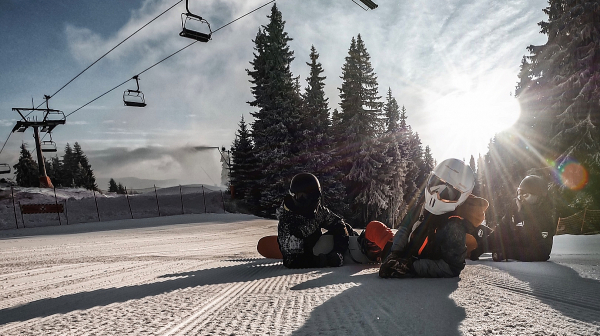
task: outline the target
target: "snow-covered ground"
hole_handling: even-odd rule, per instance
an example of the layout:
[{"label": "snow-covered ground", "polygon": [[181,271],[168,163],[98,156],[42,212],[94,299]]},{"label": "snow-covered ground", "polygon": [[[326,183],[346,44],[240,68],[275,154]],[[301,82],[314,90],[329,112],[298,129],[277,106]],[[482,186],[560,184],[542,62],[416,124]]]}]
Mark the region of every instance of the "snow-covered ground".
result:
[{"label": "snow-covered ground", "polygon": [[293,270],[284,268],[279,261],[260,258],[255,249],[259,237],[276,233],[276,221],[238,214],[194,214],[163,217],[5,230],[0,231],[0,335],[498,335],[600,335],[600,236],[557,236],[551,262],[535,263],[508,262],[496,263],[488,259],[469,263],[459,279],[382,279],[377,276],[378,266],[349,264],[339,268]]}]

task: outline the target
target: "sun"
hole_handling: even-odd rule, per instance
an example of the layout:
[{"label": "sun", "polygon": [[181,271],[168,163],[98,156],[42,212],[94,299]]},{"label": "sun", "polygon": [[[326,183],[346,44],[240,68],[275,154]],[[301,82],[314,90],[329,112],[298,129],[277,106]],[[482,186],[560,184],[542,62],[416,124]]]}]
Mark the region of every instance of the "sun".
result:
[{"label": "sun", "polygon": [[426,127],[426,132],[433,141],[434,147],[438,149],[438,153],[447,157],[469,158],[470,155],[485,154],[490,140],[498,133],[511,127],[518,119],[520,115],[520,107],[516,98],[506,89],[502,89],[495,85],[484,85],[480,83],[473,84],[474,81],[464,77],[459,80],[449,80],[453,87],[448,93],[432,95],[427,111],[430,122]]}]

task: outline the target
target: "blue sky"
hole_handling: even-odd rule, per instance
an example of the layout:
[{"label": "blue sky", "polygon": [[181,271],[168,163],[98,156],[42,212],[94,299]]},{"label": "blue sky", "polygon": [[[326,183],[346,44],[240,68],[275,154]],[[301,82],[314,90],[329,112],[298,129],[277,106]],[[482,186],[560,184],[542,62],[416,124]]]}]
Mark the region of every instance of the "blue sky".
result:
[{"label": "blue sky", "polygon": [[[326,77],[326,92],[332,109],[338,107],[341,69],[352,37],[360,33],[371,56],[371,61],[378,78],[381,97],[390,87],[399,104],[406,106],[409,122],[439,161],[449,157],[469,159],[470,155],[486,154],[489,139],[518,116],[518,108],[510,94],[514,92],[520,61],[529,44],[545,44],[545,36],[539,34],[538,22],[547,19],[541,10],[548,4],[545,0],[500,1],[486,0],[429,0],[415,1],[377,0],[379,8],[365,12],[350,0],[281,0],[276,3],[282,12],[295,54],[292,70],[305,88],[311,44],[317,48]],[[122,106],[123,90],[135,88],[135,82],[130,82],[68,117],[66,125],[57,127],[52,136],[60,149],[77,141],[88,156],[97,177],[132,177],[155,179],[177,179],[182,183],[220,183],[219,153],[214,150],[196,150],[203,146],[231,146],[241,115],[250,123],[253,109],[246,102],[252,99],[246,70],[253,56],[252,41],[260,25],[268,24],[270,5],[215,33],[209,44],[197,43],[141,75],[140,85],[149,106],[142,109]],[[82,70],[134,31],[177,2],[173,0],[88,1],[74,0],[2,0],[0,6],[0,141],[7,139],[18,116],[11,108],[39,105],[43,96],[52,94]],[[69,113],[191,42],[178,35],[185,6],[182,2],[141,31],[79,77],[50,100],[50,107]],[[189,9],[209,20],[213,30],[267,2],[263,0],[191,0]],[[0,162],[16,164],[20,144],[24,141],[33,148],[32,130],[22,133],[13,133],[0,156]]]}]

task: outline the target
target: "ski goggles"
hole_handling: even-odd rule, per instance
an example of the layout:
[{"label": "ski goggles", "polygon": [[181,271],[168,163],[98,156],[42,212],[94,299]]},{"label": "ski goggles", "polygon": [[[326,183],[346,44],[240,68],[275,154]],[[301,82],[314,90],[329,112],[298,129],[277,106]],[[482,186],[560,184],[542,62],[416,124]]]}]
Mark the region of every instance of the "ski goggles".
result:
[{"label": "ski goggles", "polygon": [[531,193],[520,188],[518,188],[517,191],[517,199],[522,202],[526,202],[532,204],[537,202],[538,198],[538,196]]},{"label": "ski goggles", "polygon": [[438,195],[437,197],[440,201],[448,203],[453,203],[457,202],[462,194],[462,192],[457,189],[447,182],[441,179],[437,176],[435,174],[431,174],[428,181],[427,187],[430,194],[436,193]]}]

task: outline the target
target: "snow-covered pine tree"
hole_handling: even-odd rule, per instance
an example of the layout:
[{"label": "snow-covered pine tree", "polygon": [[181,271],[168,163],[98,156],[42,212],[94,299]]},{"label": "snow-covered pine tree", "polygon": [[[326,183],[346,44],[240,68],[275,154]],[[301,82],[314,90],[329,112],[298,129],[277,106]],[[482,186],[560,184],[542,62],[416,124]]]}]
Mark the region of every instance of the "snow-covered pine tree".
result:
[{"label": "snow-covered pine tree", "polygon": [[406,152],[406,140],[400,125],[400,108],[395,98],[392,94],[391,88],[388,88],[388,92],[386,96],[386,100],[383,107],[383,120],[386,132],[380,139],[386,143],[386,154],[390,159],[390,163],[387,168],[388,181],[384,182],[389,186],[389,205],[380,220],[392,227],[397,227],[405,212],[406,206],[404,202],[404,196],[407,168],[410,161]]},{"label": "snow-covered pine tree", "polygon": [[17,185],[24,187],[39,187],[39,170],[37,162],[33,158],[27,148],[27,144],[22,143],[18,163],[13,166],[15,172]]},{"label": "snow-covered pine tree", "polygon": [[318,62],[319,55],[313,44],[309,57],[311,61],[306,63],[310,68],[309,77],[306,78],[307,84],[303,94],[302,123],[303,140],[300,150],[300,165],[304,171],[312,173],[319,178],[322,187],[324,199],[327,206],[333,209],[338,213],[344,213],[347,207],[344,202],[345,194],[341,179],[341,173],[334,164],[332,156],[333,140],[332,128],[328,103],[324,90],[326,77],[322,75],[324,71],[320,62]]},{"label": "snow-covered pine tree", "polygon": [[[600,116],[599,110],[600,82],[600,5],[596,0],[567,1],[550,0],[548,7],[543,10],[548,16],[548,20],[540,22],[541,32],[548,36],[548,40],[544,45],[528,47],[530,55],[526,57],[522,65],[519,84],[516,92],[519,98],[526,103],[523,114],[532,135],[526,134],[529,140],[535,136],[534,148],[542,154],[543,158],[556,161],[559,171],[572,159],[579,161],[589,172],[590,179],[587,185],[572,202],[579,203],[579,207],[600,206]],[[543,145],[550,144],[550,149]]]},{"label": "snow-covered pine tree", "polygon": [[340,111],[336,117],[335,129],[336,133],[336,143],[335,158],[344,177],[344,182],[351,211],[355,218],[349,219],[357,226],[364,226],[370,215],[374,217],[378,215],[389,206],[389,186],[385,185],[389,178],[388,164],[392,160],[385,155],[388,144],[380,139],[383,129],[381,114],[382,105],[379,101],[377,78],[371,65],[370,56],[359,33],[356,39],[352,38],[350,47],[342,69],[342,84],[340,88]]},{"label": "snow-covered pine tree", "polygon": [[259,111],[251,113],[256,118],[252,126],[252,134],[257,155],[260,161],[262,175],[259,181],[260,191],[260,214],[269,217],[273,217],[276,209],[287,191],[290,181],[294,174],[298,172],[296,159],[299,151],[299,140],[301,136],[300,121],[301,98],[298,94],[298,85],[290,70],[290,64],[294,58],[293,53],[288,44],[291,39],[285,31],[281,12],[273,5],[271,12],[269,24],[260,29],[254,41],[255,47],[254,60],[250,62],[253,66],[253,70],[247,70],[253,85],[251,89],[255,100],[248,103],[253,107],[257,107]]},{"label": "snow-covered pine tree", "polygon": [[[388,92],[386,97],[386,101],[383,107],[384,120],[386,131],[386,133],[396,133],[400,127],[399,123],[400,119],[400,109],[398,104],[396,100],[392,95],[391,88],[388,88]],[[404,113],[404,106],[403,111]]]}]

